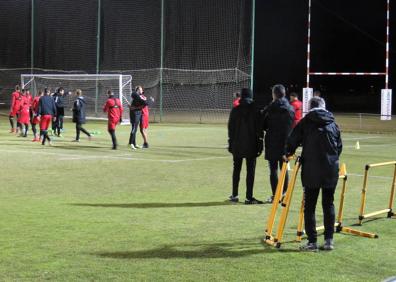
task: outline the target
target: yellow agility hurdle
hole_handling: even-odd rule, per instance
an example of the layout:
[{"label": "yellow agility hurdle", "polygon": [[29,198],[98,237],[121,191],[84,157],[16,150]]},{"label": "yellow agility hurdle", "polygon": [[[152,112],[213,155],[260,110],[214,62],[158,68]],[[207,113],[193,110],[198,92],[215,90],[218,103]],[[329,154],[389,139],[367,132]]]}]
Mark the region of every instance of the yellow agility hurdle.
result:
[{"label": "yellow agility hurdle", "polygon": [[[377,163],[371,164],[367,164],[365,167],[365,171],[362,191],[361,196],[361,203],[359,215],[359,225],[362,225],[363,220],[367,218],[386,213],[388,218],[395,216],[395,214],[393,211],[393,205],[395,192],[396,182],[396,161],[391,161],[389,162]],[[387,209],[386,209],[365,214],[364,215],[366,203],[366,196],[368,184],[368,175],[370,168],[387,166],[391,166],[389,165],[393,165],[395,166],[393,176],[393,181],[392,181],[390,197],[388,207]]]},{"label": "yellow agility hurdle", "polygon": [[[342,232],[357,235],[362,237],[373,238],[378,238],[377,234],[366,232],[343,226],[343,215],[347,182],[348,177],[347,176],[346,165],[342,164],[340,168],[339,179],[342,179],[342,188],[340,196],[340,200],[338,212],[337,217],[335,224],[336,232],[338,233]],[[296,241],[299,242],[301,241],[304,234],[303,224],[304,222],[304,196],[303,198],[300,210],[297,231],[297,236]],[[324,226],[320,226],[316,228],[317,231],[324,230]]]},{"label": "yellow agility hurdle", "polygon": [[[300,166],[300,157],[297,157],[287,189],[286,193],[282,200],[281,199],[284,183],[287,171],[287,166],[288,162],[284,162],[282,166],[281,171],[280,177],[274,197],[271,210],[266,227],[264,240],[263,240],[266,244],[280,248],[282,241],[284,230],[288,215],[293,192],[298,173]],[[281,202],[282,209],[277,231],[276,235],[273,235],[273,232],[276,214],[279,204]]]}]

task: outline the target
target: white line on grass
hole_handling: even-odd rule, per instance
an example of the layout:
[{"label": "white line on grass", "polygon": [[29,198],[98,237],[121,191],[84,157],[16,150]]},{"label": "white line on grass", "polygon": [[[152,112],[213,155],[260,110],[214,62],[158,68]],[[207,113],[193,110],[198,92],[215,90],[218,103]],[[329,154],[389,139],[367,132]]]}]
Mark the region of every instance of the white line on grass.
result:
[{"label": "white line on grass", "polygon": [[[346,138],[342,138],[343,141],[363,140],[374,139],[383,139],[388,137],[380,136],[369,136],[367,137],[356,137]],[[391,138],[390,136],[389,138]]]},{"label": "white line on grass", "polygon": [[133,157],[115,156],[88,156],[84,157],[69,157],[61,158],[58,160],[66,161],[83,160],[87,160],[108,159],[114,159],[123,160],[140,161],[157,162],[168,163],[179,163],[183,162],[202,161],[220,159],[224,159],[229,157],[212,157],[202,158],[180,159],[157,159],[137,158]]},{"label": "white line on grass", "polygon": [[[386,179],[393,179],[393,177],[381,176],[369,175],[370,178]],[[364,175],[360,174],[350,173],[346,174],[349,176],[353,176],[364,177]]]},{"label": "white line on grass", "polygon": [[14,150],[1,150],[0,148],[0,152],[13,153],[31,154],[46,155],[51,155],[61,157],[58,159],[63,161],[86,160],[110,159],[138,161],[160,162],[167,163],[179,163],[183,162],[202,161],[219,159],[223,159],[230,158],[226,156],[220,157],[209,157],[201,158],[179,159],[155,159],[143,158],[129,157],[125,154],[112,156],[106,155],[85,155],[87,156],[72,154],[68,154],[52,152],[38,151]]},{"label": "white line on grass", "polygon": [[[387,144],[359,144],[360,146],[360,148],[369,147],[379,147],[388,146],[392,146],[396,145],[396,144],[389,143]],[[346,148],[354,148],[357,146],[355,145],[349,145],[345,146],[342,147]]]}]

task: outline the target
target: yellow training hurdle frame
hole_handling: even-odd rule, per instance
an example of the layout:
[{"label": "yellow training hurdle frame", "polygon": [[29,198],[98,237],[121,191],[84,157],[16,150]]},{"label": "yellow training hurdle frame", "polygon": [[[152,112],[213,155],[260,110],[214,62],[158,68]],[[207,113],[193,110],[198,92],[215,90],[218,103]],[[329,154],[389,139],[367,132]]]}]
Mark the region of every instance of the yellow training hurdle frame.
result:
[{"label": "yellow training hurdle frame", "polygon": [[[347,177],[346,165],[342,164],[340,168],[339,179],[342,179],[342,188],[340,196],[340,200],[338,212],[337,217],[335,224],[336,232],[338,233],[342,232],[352,234],[363,237],[370,238],[378,238],[377,234],[366,232],[343,226],[343,214],[345,199],[346,187],[348,176]],[[304,234],[303,226],[304,220],[304,197],[303,197],[300,210],[297,231],[297,236],[296,241],[299,242],[301,241]],[[324,226],[323,225],[316,228],[317,231],[324,230]]]},{"label": "yellow training hurdle frame", "polygon": [[[297,177],[301,164],[300,157],[297,157],[287,189],[285,196],[282,199],[282,194],[288,163],[292,158],[287,161],[283,162],[279,179],[271,210],[268,219],[265,231],[265,237],[263,238],[263,242],[269,245],[279,248],[281,247],[284,230],[290,207],[290,205]],[[346,164],[341,165],[339,179],[343,180],[338,214],[335,225],[337,233],[343,232],[369,238],[378,238],[377,234],[356,230],[342,225],[347,179]],[[297,236],[296,241],[300,242],[304,233],[303,227],[304,219],[304,196],[303,198],[299,213],[299,217],[297,231]],[[273,232],[277,210],[280,202],[282,209],[279,221],[277,232],[274,236]],[[325,226],[318,226],[317,230],[323,230]]]},{"label": "yellow training hurdle frame", "polygon": [[[300,157],[297,157],[287,189],[286,194],[281,201],[281,197],[285,180],[287,169],[288,161],[283,162],[281,170],[280,177],[274,197],[271,210],[265,231],[265,236],[263,240],[266,244],[280,248],[284,231],[284,229],[289,211],[290,205],[295,184],[300,166]],[[277,210],[279,203],[281,203],[282,209],[281,215],[279,221],[278,227],[276,235],[272,234],[274,227],[275,219]],[[293,158],[289,158],[290,161]]]},{"label": "yellow training hurdle frame", "polygon": [[[360,208],[359,217],[358,216],[359,222],[357,223],[361,226],[364,219],[385,213],[387,213],[387,217],[390,218],[396,215],[393,211],[393,205],[395,192],[396,182],[396,161],[390,161],[388,162],[377,163],[371,164],[367,164],[365,167],[365,171],[362,191],[361,196],[361,204]],[[388,208],[382,210],[364,214],[365,210],[366,202],[366,196],[368,184],[368,175],[370,168],[388,166],[390,165],[394,165],[395,166],[394,171],[390,197],[389,202]]]}]

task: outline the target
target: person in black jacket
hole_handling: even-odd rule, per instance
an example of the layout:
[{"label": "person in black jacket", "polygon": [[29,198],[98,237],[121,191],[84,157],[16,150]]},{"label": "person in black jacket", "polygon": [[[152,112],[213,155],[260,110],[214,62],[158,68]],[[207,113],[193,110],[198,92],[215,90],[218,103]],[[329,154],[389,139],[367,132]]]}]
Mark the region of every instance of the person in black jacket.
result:
[{"label": "person in black jacket", "polygon": [[39,102],[37,115],[40,116],[40,135],[42,139],[42,145],[45,145],[46,140],[50,141],[49,142],[49,145],[51,145],[51,140],[49,136],[48,135],[48,128],[51,121],[56,114],[56,106],[54,100],[50,95],[50,91],[47,87],[44,91],[44,96],[40,97]]},{"label": "person in black jacket", "polygon": [[293,155],[298,146],[302,145],[301,163],[302,165],[302,184],[304,188],[304,208],[305,228],[308,238],[308,243],[299,249],[309,251],[315,251],[318,249],[317,244],[317,238],[315,214],[315,210],[319,192],[322,187],[322,204],[325,230],[324,235],[325,239],[324,250],[332,250],[334,247],[333,238],[335,218],[334,199],[334,194],[339,176],[339,157],[342,151],[342,143],[340,131],[335,121],[332,113],[328,112],[325,108],[325,103],[323,99],[319,97],[313,97],[309,102],[310,110],[307,114],[294,129],[287,142],[287,155]]},{"label": "person in black jacket", "polygon": [[[285,153],[285,149],[286,141],[291,131],[295,113],[293,108],[285,97],[286,93],[286,89],[283,85],[277,84],[272,89],[272,93],[273,101],[263,110],[264,116],[263,128],[265,131],[265,159],[268,160],[270,172],[270,181],[272,192],[272,196],[267,201],[268,203],[272,203],[278,182],[278,167],[281,168],[283,161],[282,157]],[[284,185],[283,192],[285,194],[288,184],[288,175],[287,173]]]},{"label": "person in black jacket", "polygon": [[81,131],[88,136],[88,139],[91,140],[91,135],[87,130],[82,127],[82,124],[85,124],[86,120],[86,103],[84,97],[82,96],[82,92],[79,88],[76,91],[76,100],[74,101],[72,110],[73,112],[73,117],[72,121],[77,124],[76,125],[76,139],[72,141],[77,142],[79,142],[80,138],[80,133]]},{"label": "person in black jacket", "polygon": [[52,130],[53,130],[55,135],[60,136],[60,133],[63,129],[64,111],[65,103],[64,98],[65,100],[64,94],[64,90],[61,86],[53,96],[56,105],[57,111],[57,112],[53,126]]},{"label": "person in black jacket", "polygon": [[256,159],[261,153],[263,149],[262,130],[260,130],[259,118],[259,114],[256,109],[251,90],[244,88],[241,92],[241,98],[239,106],[235,108],[233,108],[230,114],[228,125],[228,138],[229,145],[228,150],[233,156],[233,184],[232,195],[228,198],[232,202],[239,202],[238,190],[240,175],[243,159],[246,159],[247,172],[246,181],[246,197],[245,204],[262,204],[263,202],[258,200],[253,197],[253,188],[255,175]]},{"label": "person in black jacket", "polygon": [[136,143],[136,139],[137,131],[138,130],[142,115],[142,110],[144,106],[148,105],[148,101],[141,98],[141,94],[145,93],[142,86],[137,86],[134,92],[132,92],[131,97],[132,100],[130,106],[129,104],[130,111],[130,115],[131,131],[129,141],[129,146],[134,150],[139,147]]}]

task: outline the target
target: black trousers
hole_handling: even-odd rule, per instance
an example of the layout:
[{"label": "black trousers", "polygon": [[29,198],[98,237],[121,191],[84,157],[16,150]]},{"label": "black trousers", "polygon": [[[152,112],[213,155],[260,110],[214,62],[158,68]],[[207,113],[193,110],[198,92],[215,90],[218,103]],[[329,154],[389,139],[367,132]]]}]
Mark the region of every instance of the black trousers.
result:
[{"label": "black trousers", "polygon": [[130,111],[131,134],[130,132],[129,144],[132,144],[136,146],[136,137],[140,122],[142,113],[140,110]]},{"label": "black trousers", "polygon": [[79,140],[80,138],[80,133],[81,131],[88,136],[91,136],[89,132],[85,129],[83,128],[81,123],[76,123],[76,140]]},{"label": "black trousers", "polygon": [[335,188],[326,189],[314,188],[310,188],[304,187],[304,211],[305,229],[310,243],[316,243],[317,241],[316,221],[315,212],[318,196],[321,189],[322,191],[322,204],[324,221],[324,225],[325,229],[324,234],[325,239],[332,239],[334,233],[335,215],[334,198]]},{"label": "black trousers", "polygon": [[[255,174],[256,160],[255,156],[252,158],[246,158],[246,166],[247,170],[246,181],[246,199],[248,199],[249,200],[253,198],[253,190]],[[238,196],[238,190],[240,178],[240,174],[242,166],[243,158],[239,158],[234,156],[233,161],[233,189],[232,196]]]},{"label": "black trousers", "polygon": [[[276,192],[276,190],[278,183],[278,169],[281,170],[283,162],[282,158],[281,160],[274,160],[276,161],[270,160],[268,161],[269,165],[270,173],[270,180],[272,192],[273,197],[274,196]],[[288,172],[286,172],[286,175],[283,189],[283,193],[285,193],[287,189],[288,183]]]},{"label": "black trousers", "polygon": [[58,135],[60,134],[61,129],[63,129],[64,116],[62,115],[57,115],[56,118],[54,126],[55,124],[55,130]]}]

